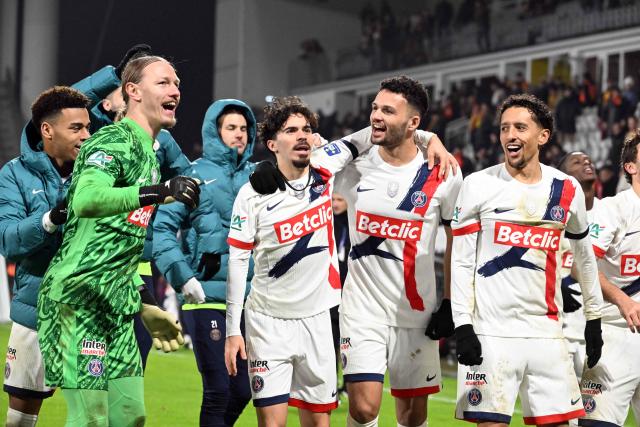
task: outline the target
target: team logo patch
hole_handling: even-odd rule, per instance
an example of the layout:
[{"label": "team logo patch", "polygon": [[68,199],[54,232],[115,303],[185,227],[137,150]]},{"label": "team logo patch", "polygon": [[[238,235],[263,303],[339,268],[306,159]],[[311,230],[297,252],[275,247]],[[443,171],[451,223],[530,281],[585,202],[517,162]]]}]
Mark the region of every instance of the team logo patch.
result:
[{"label": "team logo patch", "polygon": [[247,217],[243,217],[239,215],[233,215],[231,221],[230,228],[238,231],[242,231],[243,225],[245,221],[246,223]]},{"label": "team logo patch", "polygon": [[325,145],[323,148],[325,152],[326,152],[328,156],[333,156],[338,154],[342,152],[341,151],[340,148],[334,143],[330,143],[332,144]]},{"label": "team logo patch", "polygon": [[5,375],[5,380],[9,378],[11,372],[11,368],[9,363],[8,362],[5,364],[4,377]]},{"label": "team logo patch", "polygon": [[93,359],[91,360],[90,360],[87,366],[87,370],[92,376],[97,377],[101,376],[103,374],[104,368],[102,361],[98,359]]},{"label": "team logo patch", "polygon": [[251,379],[251,384],[252,390],[256,393],[260,392],[264,387],[264,380],[261,376],[257,375],[256,375]]},{"label": "team logo patch", "polygon": [[318,182],[312,186],[312,190],[316,193],[318,194],[322,194],[324,191],[326,187],[326,185],[320,182]]},{"label": "team logo patch", "polygon": [[565,213],[565,209],[558,205],[555,206],[550,209],[550,214],[553,220],[560,222],[564,221]]},{"label": "team logo patch", "polygon": [[583,402],[584,408],[586,413],[592,413],[596,408],[596,403],[593,397],[589,396],[585,398],[584,397]]},{"label": "team logo patch", "polygon": [[300,183],[299,184],[295,184],[291,186],[295,189],[295,197],[300,200],[302,200],[305,196],[305,190],[304,192],[305,187],[306,186]]},{"label": "team logo patch", "polygon": [[601,224],[593,223],[589,225],[590,235],[593,238],[598,239],[600,234],[601,230],[605,229],[605,227],[600,225]]},{"label": "team logo patch", "polygon": [[391,181],[393,182],[389,182],[387,186],[387,192],[388,196],[393,198],[394,197],[398,194],[399,188],[399,183],[397,182]]},{"label": "team logo patch", "polygon": [[347,364],[347,357],[345,353],[341,353],[341,359],[342,369],[344,370],[346,368]]},{"label": "team logo patch", "polygon": [[462,207],[455,207],[452,219],[452,222],[459,222],[459,217],[462,209],[460,208]]},{"label": "team logo patch", "polygon": [[475,388],[474,388],[469,391],[467,396],[468,402],[471,406],[477,406],[481,403],[482,399],[482,394],[479,389]]},{"label": "team logo patch", "polygon": [[221,333],[220,329],[216,328],[210,331],[210,338],[214,341],[219,341],[221,338]]},{"label": "team logo patch", "polygon": [[85,162],[85,164],[92,164],[97,166],[103,168],[105,167],[107,163],[111,162],[113,160],[113,156],[107,154],[103,151],[97,151],[89,156]]},{"label": "team logo patch", "polygon": [[414,206],[418,208],[425,206],[427,202],[427,198],[426,194],[422,191],[415,191],[411,196],[411,201]]}]

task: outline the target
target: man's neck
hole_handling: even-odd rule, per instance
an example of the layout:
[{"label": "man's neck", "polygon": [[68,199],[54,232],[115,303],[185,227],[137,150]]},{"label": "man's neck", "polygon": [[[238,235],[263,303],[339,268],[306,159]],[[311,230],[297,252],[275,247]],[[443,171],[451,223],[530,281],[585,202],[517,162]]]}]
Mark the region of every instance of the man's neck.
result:
[{"label": "man's neck", "polygon": [[595,181],[586,181],[581,184],[585,197],[586,210],[589,211],[593,208],[594,201],[596,192],[595,187]]},{"label": "man's neck", "polygon": [[144,115],[137,111],[127,112],[126,117],[134,121],[135,121],[154,141],[161,129],[160,127],[156,127],[152,126],[148,119]]},{"label": "man's neck", "polygon": [[65,162],[55,158],[49,157],[54,167],[62,178],[70,176],[73,170],[74,162]]},{"label": "man's neck", "polygon": [[301,178],[309,173],[309,166],[303,167],[304,168],[299,168],[290,163],[286,162],[278,162],[278,168],[286,179],[289,181],[293,181]]},{"label": "man's neck", "polygon": [[[632,179],[631,187],[634,191],[639,198],[640,196],[640,179]],[[634,176],[637,177],[637,175]]]},{"label": "man's neck", "polygon": [[402,166],[409,163],[414,160],[418,152],[418,149],[412,138],[406,139],[398,145],[392,147],[380,146],[379,150],[379,154],[383,161],[393,166]]},{"label": "man's neck", "polygon": [[508,173],[516,180],[522,183],[527,184],[534,184],[540,181],[542,177],[542,170],[539,161],[532,159],[524,168],[520,169],[515,168],[509,165],[507,161],[505,161],[505,166]]}]

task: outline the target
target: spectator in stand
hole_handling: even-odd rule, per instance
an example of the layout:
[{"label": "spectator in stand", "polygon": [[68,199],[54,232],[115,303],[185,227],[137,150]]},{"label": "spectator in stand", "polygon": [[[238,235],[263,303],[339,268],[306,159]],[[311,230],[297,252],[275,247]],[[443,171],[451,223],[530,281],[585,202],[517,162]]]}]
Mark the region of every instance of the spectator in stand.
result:
[{"label": "spectator in stand", "polygon": [[583,78],[578,88],[578,93],[580,104],[584,107],[589,107],[593,106],[597,104],[597,94],[598,92],[597,87],[589,72],[583,73]]},{"label": "spectator in stand", "polygon": [[626,101],[630,105],[631,111],[635,110],[638,104],[638,95],[635,87],[635,83],[633,77],[627,76],[624,80],[623,84],[623,88],[622,96]]},{"label": "spectator in stand", "polygon": [[569,87],[565,87],[562,91],[562,97],[558,103],[555,110],[555,114],[557,133],[557,141],[561,146],[568,141],[574,141],[576,130],[576,119],[581,113],[581,105],[575,92]]},{"label": "spectator in stand", "polygon": [[437,32],[438,38],[448,34],[450,28],[451,22],[453,15],[453,7],[448,0],[440,0],[437,4],[435,8],[435,21],[437,24]]}]

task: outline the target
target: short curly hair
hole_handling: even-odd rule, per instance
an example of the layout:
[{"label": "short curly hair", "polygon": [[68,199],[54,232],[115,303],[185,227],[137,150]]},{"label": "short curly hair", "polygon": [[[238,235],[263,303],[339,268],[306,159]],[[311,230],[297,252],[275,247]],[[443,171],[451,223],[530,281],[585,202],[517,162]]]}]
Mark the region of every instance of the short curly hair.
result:
[{"label": "short curly hair", "polygon": [[510,95],[505,99],[500,108],[500,116],[508,109],[514,107],[519,107],[527,109],[531,114],[533,121],[543,128],[549,130],[551,136],[554,130],[554,118],[550,109],[542,100],[531,94],[518,94],[514,95]]},{"label": "short curly hair", "polygon": [[380,84],[380,90],[385,90],[402,95],[407,100],[408,104],[417,110],[422,120],[428,111],[429,107],[429,97],[426,88],[420,82],[403,75],[384,79]]},{"label": "short curly hair", "polygon": [[258,136],[266,147],[267,141],[274,139],[275,134],[280,131],[290,116],[294,114],[301,114],[307,119],[312,129],[318,129],[318,115],[311,110],[298,96],[288,96],[286,97],[274,98],[272,102],[266,105],[263,110],[264,114],[264,120],[258,124]]},{"label": "short curly hair", "polygon": [[90,104],[89,98],[76,89],[66,86],[54,86],[42,92],[33,103],[31,107],[31,121],[37,129],[40,129],[42,123],[48,120],[53,120],[63,109],[72,108],[88,108]]},{"label": "short curly hair", "polygon": [[621,166],[624,171],[626,181],[631,184],[632,177],[624,168],[625,163],[632,163],[637,160],[638,152],[638,146],[640,143],[640,129],[635,129],[630,131],[624,141],[621,152]]}]

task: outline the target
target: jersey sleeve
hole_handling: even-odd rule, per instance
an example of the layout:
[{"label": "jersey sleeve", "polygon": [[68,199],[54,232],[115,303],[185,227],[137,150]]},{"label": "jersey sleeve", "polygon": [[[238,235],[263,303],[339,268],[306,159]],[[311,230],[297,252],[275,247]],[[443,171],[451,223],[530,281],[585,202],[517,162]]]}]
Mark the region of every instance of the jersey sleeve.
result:
[{"label": "jersey sleeve", "polygon": [[245,184],[239,192],[234,202],[230,226],[227,242],[229,245],[239,249],[250,250],[255,246],[255,241],[257,220],[252,203],[253,198],[250,197],[250,193],[249,184]]},{"label": "jersey sleeve", "polygon": [[589,231],[589,221],[587,215],[585,199],[584,193],[581,187],[574,178],[570,178],[569,185],[573,186],[572,192],[573,190],[574,195],[569,207],[570,213],[567,220],[565,236],[570,239],[579,239],[587,235]]},{"label": "jersey sleeve", "polygon": [[334,174],[340,171],[350,162],[366,151],[371,147],[371,127],[367,127],[338,140],[334,141],[316,148],[312,153],[311,161],[314,166],[324,168]]},{"label": "jersey sleeve", "polygon": [[478,191],[478,180],[473,179],[474,174],[463,181],[453,213],[451,223],[453,239],[451,262],[451,299],[453,320],[456,327],[472,323],[472,315],[475,308],[475,298],[474,277],[477,263],[476,254],[478,233],[481,229],[478,201],[475,196]]},{"label": "jersey sleeve", "polygon": [[598,205],[593,207],[593,223],[591,227],[590,235],[595,255],[599,258],[603,258],[619,232],[621,220],[620,213],[616,203],[614,203],[615,199],[610,197],[602,200]]},{"label": "jersey sleeve", "polygon": [[115,187],[116,182],[124,175],[124,169],[128,167],[129,155],[128,144],[118,143],[113,143],[114,132],[105,132],[94,136],[94,140],[87,146],[79,160],[81,164],[76,166],[74,180],[77,180],[72,196],[72,206],[75,213],[80,217],[104,217],[132,211],[139,208],[139,187],[135,186],[123,187]]},{"label": "jersey sleeve", "polygon": [[440,214],[443,224],[450,225],[454,215],[457,199],[461,189],[463,181],[461,173],[454,175],[451,173],[449,179],[445,182],[446,186],[440,205]]}]

